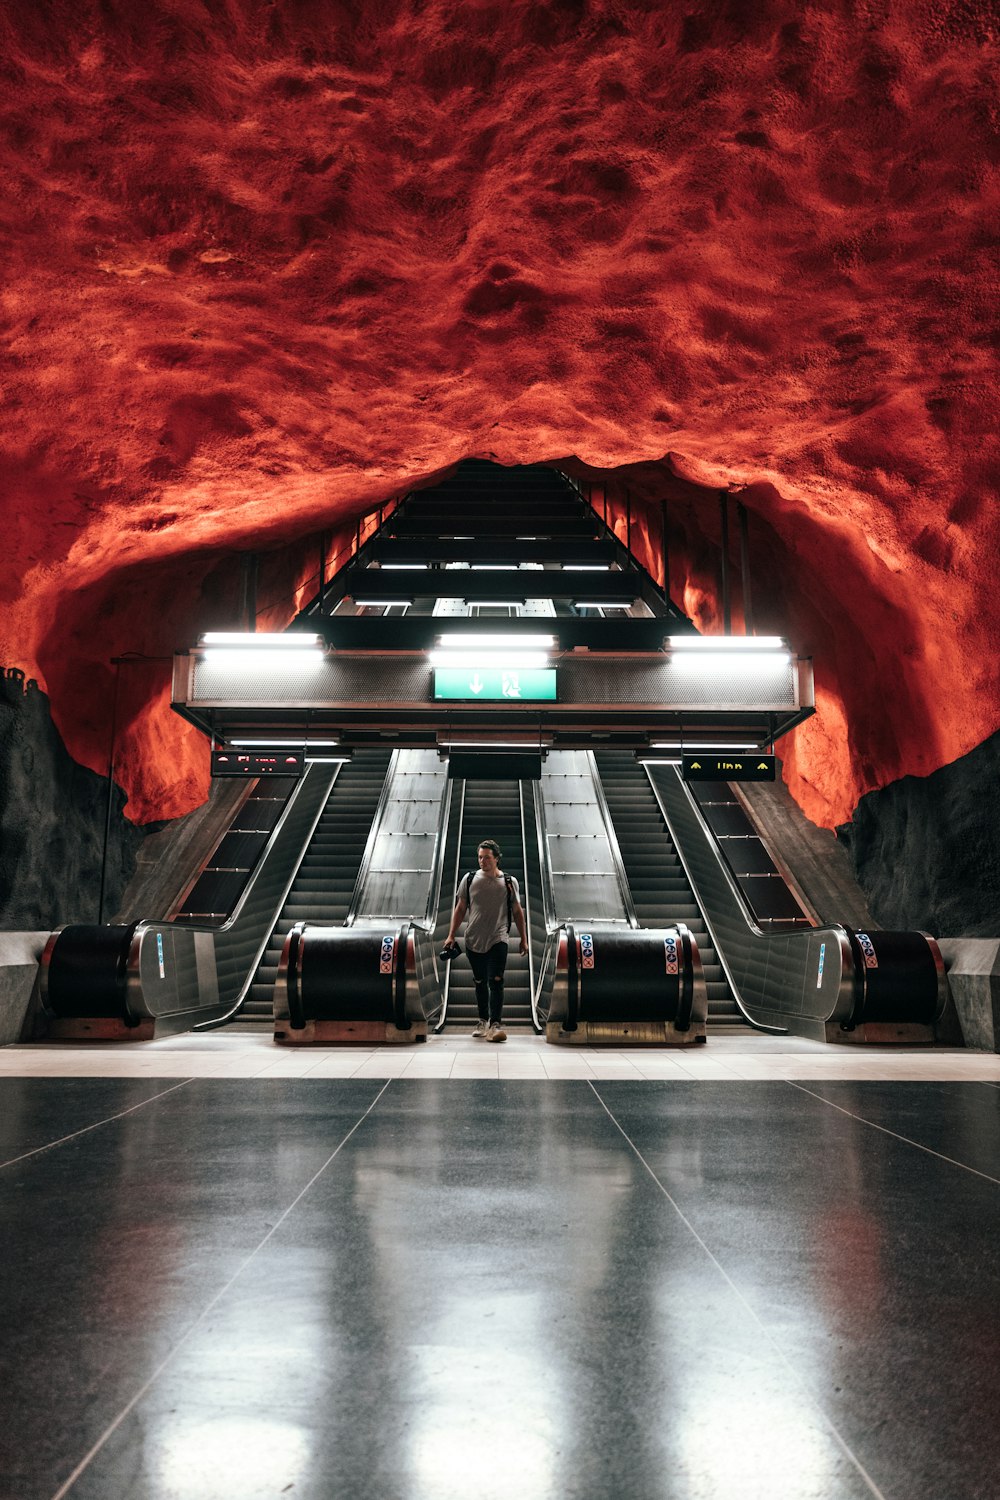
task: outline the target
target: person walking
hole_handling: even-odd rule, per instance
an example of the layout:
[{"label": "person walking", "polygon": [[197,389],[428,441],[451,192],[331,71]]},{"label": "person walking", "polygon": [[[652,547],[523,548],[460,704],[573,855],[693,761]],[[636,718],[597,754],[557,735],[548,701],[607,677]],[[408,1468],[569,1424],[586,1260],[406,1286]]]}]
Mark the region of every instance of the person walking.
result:
[{"label": "person walking", "polygon": [[526,954],[528,950],[526,926],[516,878],[505,874],[500,868],[501,850],[495,841],[486,838],[478,846],[477,854],[479,870],[462,878],[445,947],[453,945],[462,922],[469,911],[466,933],[466,951],[474,975],[479,1021],[472,1034],[495,1043],[505,1042],[507,1034],[502,1026],[505,969],[508,952],[508,937],[512,924],[516,927],[520,940],[519,953]]}]

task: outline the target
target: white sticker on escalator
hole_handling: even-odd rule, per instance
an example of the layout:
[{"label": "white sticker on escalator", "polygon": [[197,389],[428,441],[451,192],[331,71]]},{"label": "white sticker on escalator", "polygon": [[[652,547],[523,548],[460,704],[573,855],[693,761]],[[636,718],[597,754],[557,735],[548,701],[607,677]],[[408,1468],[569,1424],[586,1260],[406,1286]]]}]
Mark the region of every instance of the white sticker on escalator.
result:
[{"label": "white sticker on escalator", "polygon": [[583,969],[594,969],[594,947],[592,934],[588,933],[580,933],[581,965]]},{"label": "white sticker on escalator", "polygon": [[382,938],[379,967],[380,974],[393,974],[393,958],[396,938],[390,934]]},{"label": "white sticker on escalator", "polygon": [[163,937],[161,933],[157,933],[156,941],[159,975],[161,979],[165,979],[164,949],[163,942]]},{"label": "white sticker on escalator", "polygon": [[816,988],[820,989],[822,986],[825,956],[826,942],[821,942],[819,956],[817,981]]},{"label": "white sticker on escalator", "polygon": [[679,971],[678,956],[678,945],[676,937],[666,937],[664,941],[666,973],[670,975],[677,975]]}]

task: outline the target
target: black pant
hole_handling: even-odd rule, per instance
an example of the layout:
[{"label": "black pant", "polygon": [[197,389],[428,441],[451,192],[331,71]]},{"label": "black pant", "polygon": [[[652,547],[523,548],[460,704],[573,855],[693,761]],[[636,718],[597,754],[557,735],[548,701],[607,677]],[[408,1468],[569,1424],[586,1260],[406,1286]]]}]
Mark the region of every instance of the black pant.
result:
[{"label": "black pant", "polygon": [[502,1016],[504,993],[504,973],[509,945],[503,941],[495,943],[486,953],[479,953],[467,948],[467,955],[474,974],[477,1004],[480,1020],[499,1023]]}]

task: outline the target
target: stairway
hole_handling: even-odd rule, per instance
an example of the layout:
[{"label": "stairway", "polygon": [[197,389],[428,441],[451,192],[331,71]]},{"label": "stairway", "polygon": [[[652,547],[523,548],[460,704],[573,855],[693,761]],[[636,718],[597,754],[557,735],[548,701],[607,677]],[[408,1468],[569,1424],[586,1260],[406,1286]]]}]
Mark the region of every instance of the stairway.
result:
[{"label": "stairway", "polygon": [[[460,881],[469,872],[478,870],[477,851],[479,842],[485,838],[496,840],[502,851],[501,869],[516,879],[523,904],[525,880],[521,825],[519,784],[513,781],[466,781],[459,872]],[[512,924],[505,976],[504,1028],[508,1030],[531,1030],[531,1017],[528,956],[518,954],[519,939],[516,928]],[[475,1026],[478,1016],[472,972],[464,952],[464,929],[460,936],[464,954],[451,965],[447,1019],[447,1029],[470,1030]]]},{"label": "stairway", "polygon": [[679,857],[669,835],[655,795],[644,772],[630,752],[600,751],[595,754],[603,790],[619,845],[637,918],[642,926],[668,926],[680,921],[687,925],[696,940],[703,965],[708,995],[708,1022],[712,1027],[745,1025],[711,941]]},{"label": "stairway", "polygon": [[302,861],[244,1002],[233,1022],[271,1026],[273,1018],[273,992],[282,948],[288,932],[297,922],[341,926],[346,918],[391,757],[391,751],[363,750],[341,768]]}]

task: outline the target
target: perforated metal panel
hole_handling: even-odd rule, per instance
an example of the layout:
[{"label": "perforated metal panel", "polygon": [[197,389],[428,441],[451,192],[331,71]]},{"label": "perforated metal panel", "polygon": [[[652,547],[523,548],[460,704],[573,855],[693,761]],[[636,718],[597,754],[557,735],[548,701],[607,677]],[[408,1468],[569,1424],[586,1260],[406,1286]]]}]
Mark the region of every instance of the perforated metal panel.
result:
[{"label": "perforated metal panel", "polygon": [[[274,659],[257,657],[245,665],[228,659],[194,659],[190,705],[291,706],[355,705],[365,707],[420,705],[433,712],[432,670],[426,656],[332,655],[307,664],[283,661],[274,652]],[[726,711],[786,711],[798,705],[795,664],[747,665],[727,673],[714,669],[699,673],[678,667],[667,657],[587,657],[570,653],[557,660],[559,703],[600,711],[601,707],[647,706],[666,711],[694,708]]]},{"label": "perforated metal panel", "polygon": [[259,656],[245,666],[225,659],[216,662],[211,656],[196,662],[193,675],[193,703],[230,703],[251,706],[310,706],[337,703],[373,706],[400,703],[426,703],[432,697],[432,672],[426,656],[326,657],[307,664],[281,662],[276,651],[273,660]]},{"label": "perforated metal panel", "polygon": [[797,680],[793,663],[749,664],[727,672],[708,668],[699,672],[679,667],[667,657],[647,659],[632,657],[598,658],[588,661],[570,655],[560,663],[559,700],[600,704],[648,704],[664,708],[787,709],[797,705]]},{"label": "perforated metal panel", "polygon": [[602,810],[597,801],[589,756],[584,752],[552,752],[545,763],[539,787],[543,807],[547,857],[554,909],[559,921],[628,922],[628,918]]},{"label": "perforated metal panel", "polygon": [[354,920],[361,923],[377,919],[404,918],[425,914],[434,871],[443,800],[447,789],[447,768],[433,751],[402,750],[395,757],[389,793],[383,803],[381,819],[374,833]]}]

